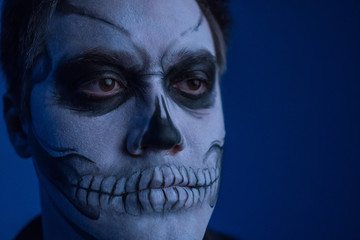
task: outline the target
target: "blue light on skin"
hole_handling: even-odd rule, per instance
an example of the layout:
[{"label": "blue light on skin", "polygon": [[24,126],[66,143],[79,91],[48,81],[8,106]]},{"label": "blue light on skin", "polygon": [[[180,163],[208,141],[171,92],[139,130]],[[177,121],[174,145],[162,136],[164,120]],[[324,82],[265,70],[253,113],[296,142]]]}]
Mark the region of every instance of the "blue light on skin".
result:
[{"label": "blue light on skin", "polygon": [[[39,177],[43,213],[44,235],[47,239],[81,238],[87,234],[99,239],[141,239],[145,238],[160,239],[201,239],[211,216],[218,188],[222,145],[225,134],[217,65],[213,88],[209,88],[206,82],[209,73],[200,74],[200,81],[192,81],[195,75],[194,70],[181,72],[171,79],[166,79],[166,73],[182,60],[184,53],[206,52],[215,57],[214,43],[207,21],[198,22],[202,14],[196,2],[191,0],[171,1],[164,0],[148,1],[133,0],[119,1],[69,1],[78,9],[82,9],[87,15],[57,12],[52,19],[48,36],[48,54],[52,64],[51,72],[45,80],[35,84],[31,92],[31,127],[33,158]],[[130,72],[139,69],[139,79],[126,77],[113,70],[114,66],[100,65],[99,76],[88,80],[74,77],[73,93],[76,100],[79,93],[85,95],[95,105],[81,112],[76,106],[77,100],[66,104],[62,100],[57,71],[63,62],[89,52],[118,54],[132,57],[122,61],[122,67]],[[176,101],[175,92],[195,95],[200,95],[211,90],[212,104],[199,104],[189,108],[185,101]],[[176,140],[161,139],[153,145],[144,145],[144,135],[169,131],[170,127],[180,135]],[[129,95],[108,111],[92,113],[111,97],[119,96],[130,90]],[[187,99],[187,101],[206,101],[205,97]],[[141,184],[150,194],[141,195]],[[85,189],[100,189],[103,194]],[[159,127],[158,131],[151,131],[154,126]],[[194,202],[187,201],[190,194]],[[113,198],[104,192],[113,193]],[[114,68],[122,73],[124,69]],[[165,145],[164,141],[174,141]],[[82,84],[75,82],[80,79]],[[205,71],[199,66],[199,71]]]}]

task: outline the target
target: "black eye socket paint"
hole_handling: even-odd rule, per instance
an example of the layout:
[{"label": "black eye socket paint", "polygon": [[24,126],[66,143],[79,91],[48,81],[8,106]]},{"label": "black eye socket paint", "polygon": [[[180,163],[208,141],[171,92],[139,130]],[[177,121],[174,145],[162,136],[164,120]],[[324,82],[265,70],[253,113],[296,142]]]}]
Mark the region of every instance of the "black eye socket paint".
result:
[{"label": "black eye socket paint", "polygon": [[[135,95],[140,95],[147,87],[149,83],[144,80],[146,64],[139,64],[131,54],[123,53],[111,54],[99,52],[90,52],[61,62],[55,73],[56,88],[58,93],[58,102],[68,108],[85,115],[92,116],[97,116],[105,114],[117,108]],[[164,87],[172,98],[181,106],[194,110],[213,107],[216,95],[214,89],[216,74],[216,61],[214,56],[206,50],[200,50],[196,52],[183,52],[180,57],[180,60],[171,66],[164,75]],[[88,83],[99,81],[104,79],[109,75],[114,76],[124,88],[116,94],[102,97],[95,97],[80,91],[81,87]],[[199,94],[190,94],[173,87],[174,84],[184,80],[198,80],[206,86],[206,92]]]},{"label": "black eye socket paint", "polygon": [[[216,61],[214,56],[209,52],[205,50],[201,50],[196,52],[186,52],[177,63],[170,67],[165,76],[164,87],[168,91],[170,96],[180,105],[192,109],[200,109],[209,108],[214,105],[216,95],[214,89],[216,77]],[[199,94],[190,94],[173,87],[174,84],[184,80],[200,80],[202,84],[204,84],[206,88],[206,92]]]},{"label": "black eye socket paint", "polygon": [[[144,89],[145,82],[140,81],[140,76],[143,71],[139,64],[135,64],[130,54],[125,54],[116,57],[105,54],[97,53],[89,53],[65,61],[61,63],[55,73],[56,87],[59,95],[58,102],[67,107],[80,113],[91,116],[97,116],[105,114],[115,109],[135,95],[136,89]],[[111,75],[111,79],[118,82],[122,87],[120,91],[112,95],[100,97],[96,97],[88,94],[80,90],[83,86],[89,83],[95,83],[107,78]]]}]

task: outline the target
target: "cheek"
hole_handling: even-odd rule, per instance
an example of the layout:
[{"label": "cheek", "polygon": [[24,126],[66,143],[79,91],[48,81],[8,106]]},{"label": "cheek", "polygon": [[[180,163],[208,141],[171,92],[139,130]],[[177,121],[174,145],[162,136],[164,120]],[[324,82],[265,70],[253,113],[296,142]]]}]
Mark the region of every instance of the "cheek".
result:
[{"label": "cheek", "polygon": [[197,146],[202,145],[207,148],[213,141],[219,141],[223,143],[225,135],[224,119],[223,116],[222,105],[220,93],[218,87],[216,89],[216,96],[214,104],[210,109],[199,110],[197,114],[191,114],[191,112],[186,111],[182,111],[177,119],[181,130],[189,142],[189,146]]},{"label": "cheek", "polygon": [[[50,147],[63,150],[70,149],[96,162],[96,165],[106,172],[131,168],[134,164],[130,157],[124,154],[125,142],[126,136],[130,129],[134,128],[133,124],[139,115],[144,114],[144,106],[137,104],[135,99],[131,99],[115,110],[104,115],[93,117],[89,117],[81,113],[72,110],[59,104],[51,89],[54,89],[50,81],[44,82],[38,84],[33,88],[31,96],[31,110],[34,135],[41,145],[48,153],[54,157],[61,157],[60,153],[53,152]],[[184,150],[179,154],[179,158],[190,159],[188,164],[202,164],[197,159],[202,159],[204,155],[215,141],[223,145],[225,134],[224,124],[220,92],[218,86],[216,86],[216,96],[214,106],[208,109],[198,110],[194,114],[180,107],[173,101],[170,110],[170,115],[184,140]],[[122,161],[118,161],[121,156]]]},{"label": "cheek", "polygon": [[121,146],[126,133],[128,119],[131,114],[131,109],[132,102],[130,101],[123,105],[120,111],[114,111],[104,115],[96,117],[89,117],[82,113],[79,113],[58,104],[52,92],[48,90],[49,86],[45,82],[35,86],[32,91],[31,98],[31,110],[33,129],[34,135],[44,149],[52,155],[56,154],[51,149],[51,147],[58,149],[72,149],[90,159],[97,161],[97,165],[106,165],[105,159],[110,162],[118,158],[119,151],[121,151]]}]

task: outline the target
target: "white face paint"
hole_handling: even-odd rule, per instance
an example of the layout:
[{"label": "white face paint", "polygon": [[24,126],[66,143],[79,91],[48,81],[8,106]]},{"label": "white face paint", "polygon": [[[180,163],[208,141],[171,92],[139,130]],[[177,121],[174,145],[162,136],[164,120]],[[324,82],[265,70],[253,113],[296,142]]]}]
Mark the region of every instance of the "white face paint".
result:
[{"label": "white face paint", "polygon": [[34,138],[34,160],[39,173],[43,207],[49,211],[56,209],[52,214],[43,213],[48,223],[60,216],[75,230],[65,234],[89,234],[98,239],[179,239],[202,239],[216,201],[220,172],[222,148],[225,134],[218,75],[215,57],[215,51],[210,29],[196,2],[192,0],[169,0],[77,1],[73,0],[67,5],[60,5],[51,22],[48,38],[48,52],[53,68],[47,79],[34,85],[31,94],[31,113]]}]

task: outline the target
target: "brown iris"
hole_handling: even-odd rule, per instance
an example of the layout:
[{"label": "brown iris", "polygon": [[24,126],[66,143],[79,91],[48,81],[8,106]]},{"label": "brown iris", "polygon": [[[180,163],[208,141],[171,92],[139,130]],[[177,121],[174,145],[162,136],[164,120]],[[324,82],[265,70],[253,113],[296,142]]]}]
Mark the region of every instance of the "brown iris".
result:
[{"label": "brown iris", "polygon": [[196,79],[193,79],[189,80],[186,82],[189,90],[195,91],[199,89],[201,87],[202,83],[200,80]]},{"label": "brown iris", "polygon": [[105,78],[107,79],[103,79],[99,81],[99,87],[102,91],[107,92],[112,91],[114,88],[116,84],[114,80],[109,78]]},{"label": "brown iris", "polygon": [[82,85],[79,89],[79,91],[93,97],[101,98],[104,97],[109,97],[117,94],[121,92],[125,89],[125,86],[118,80],[111,77],[104,77],[102,78],[88,82]]},{"label": "brown iris", "polygon": [[196,96],[204,93],[208,90],[207,89],[206,85],[203,80],[196,78],[191,78],[189,79],[185,79],[174,84],[173,83],[173,87],[184,93]]}]

